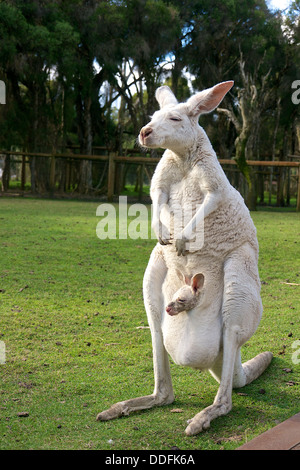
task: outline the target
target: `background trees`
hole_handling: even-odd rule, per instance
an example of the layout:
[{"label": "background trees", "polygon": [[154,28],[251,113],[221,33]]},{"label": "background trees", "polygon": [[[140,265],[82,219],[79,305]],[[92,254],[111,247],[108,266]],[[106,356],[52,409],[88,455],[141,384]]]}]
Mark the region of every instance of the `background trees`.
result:
[{"label": "background trees", "polygon": [[[91,154],[93,145],[104,145],[121,153],[124,147],[134,147],[138,131],[157,107],[154,97],[156,87],[167,82],[180,99],[186,99],[190,93],[228,79],[235,79],[235,86],[223,102],[219,112],[200,118],[219,156],[225,158],[236,158],[241,173],[248,183],[248,205],[254,208],[258,191],[263,200],[263,191],[247,166],[246,159],[285,159],[287,154],[299,151],[299,107],[291,102],[291,84],[297,78],[300,62],[299,48],[300,6],[299,0],[294,1],[285,13],[269,11],[266,0],[127,0],[63,0],[45,2],[41,0],[9,0],[0,3],[0,79],[4,80],[7,88],[7,104],[0,107],[0,148],[33,151],[59,151],[71,144],[79,145],[81,153]],[[48,189],[49,161],[32,157],[31,164],[31,190],[42,193]],[[74,184],[79,192],[86,193],[98,184],[99,175],[93,174],[90,161],[83,161],[74,177]],[[65,164],[62,160],[59,167],[61,187],[65,179]],[[9,157],[5,158],[4,166],[9,167]],[[283,199],[278,193],[278,203],[283,203]]]}]

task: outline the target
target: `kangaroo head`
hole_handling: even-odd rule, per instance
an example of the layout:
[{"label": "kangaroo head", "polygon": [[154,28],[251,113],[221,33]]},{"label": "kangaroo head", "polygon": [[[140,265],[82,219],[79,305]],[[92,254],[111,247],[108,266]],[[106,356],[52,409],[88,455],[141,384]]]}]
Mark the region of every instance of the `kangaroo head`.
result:
[{"label": "kangaroo head", "polygon": [[156,98],[160,106],[160,110],[155,112],[148,124],[141,129],[139,136],[139,143],[144,147],[169,149],[177,153],[185,153],[192,145],[199,134],[200,128],[198,121],[200,114],[211,112],[216,108],[233,85],[234,81],[226,81],[218,84],[211,88],[202,91],[189,98],[186,103],[179,103],[169,87],[163,86],[157,89],[156,94]]}]

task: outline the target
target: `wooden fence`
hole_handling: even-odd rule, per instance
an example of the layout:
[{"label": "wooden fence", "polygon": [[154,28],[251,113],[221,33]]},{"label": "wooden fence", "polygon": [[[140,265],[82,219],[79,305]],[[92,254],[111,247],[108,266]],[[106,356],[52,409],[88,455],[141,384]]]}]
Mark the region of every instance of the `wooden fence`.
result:
[{"label": "wooden fence", "polygon": [[[57,159],[65,159],[69,162],[75,161],[86,160],[104,162],[108,163],[107,174],[107,197],[110,202],[115,194],[115,177],[117,164],[121,163],[126,165],[131,164],[139,165],[141,169],[139,176],[139,191],[141,196],[143,188],[143,171],[147,165],[156,166],[160,158],[137,156],[120,156],[110,152],[108,155],[101,154],[85,155],[73,153],[37,153],[17,151],[12,151],[0,150],[0,157],[9,155],[21,157],[21,190],[25,190],[26,174],[26,166],[29,162],[28,157],[45,157],[50,158],[50,192],[54,194],[56,181],[56,163]],[[297,211],[300,211],[300,161],[250,161],[246,161],[250,167],[254,167],[285,168],[293,168],[297,170]],[[235,160],[229,159],[220,159],[219,161],[222,166],[234,168],[236,164]],[[300,159],[300,156],[288,156],[292,159]],[[97,147],[96,150],[108,150],[103,147]],[[129,152],[134,154],[134,151]]]}]

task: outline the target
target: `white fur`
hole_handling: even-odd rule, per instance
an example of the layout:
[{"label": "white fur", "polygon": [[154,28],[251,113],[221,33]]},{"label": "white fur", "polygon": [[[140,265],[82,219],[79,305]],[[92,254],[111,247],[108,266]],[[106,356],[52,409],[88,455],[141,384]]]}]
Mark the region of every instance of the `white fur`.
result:
[{"label": "white fur", "polygon": [[[159,88],[156,95],[161,109],[154,114],[149,124],[141,130],[139,140],[141,145],[152,148],[162,147],[166,150],[156,169],[151,186],[151,195],[153,203],[153,228],[159,240],[150,258],[144,277],[144,300],[152,336],[155,387],[152,395],[137,398],[118,403],[98,415],[98,420],[107,420],[136,410],[173,402],[174,397],[167,354],[178,364],[199,369],[208,369],[221,384],[213,404],[200,412],[190,422],[185,433],[192,435],[207,429],[214,418],[228,413],[231,408],[232,387],[242,387],[258,377],[270,363],[273,355],[268,352],[262,353],[246,363],[241,362],[240,348],[254,333],[260,321],[262,313],[258,267],[258,246],[254,224],[241,196],[229,183],[219,163],[206,133],[198,124],[199,115],[214,110],[232,86],[234,82],[223,82],[190,98],[186,103],[179,104],[168,86]],[[165,309],[183,283],[177,271],[190,278],[197,273],[203,273],[205,282],[199,305],[178,315],[168,315]],[[177,220],[178,207],[189,211],[190,216],[188,221]],[[193,248],[193,238],[203,230],[203,242],[197,249]],[[163,205],[167,210],[170,217],[161,218]]]}]

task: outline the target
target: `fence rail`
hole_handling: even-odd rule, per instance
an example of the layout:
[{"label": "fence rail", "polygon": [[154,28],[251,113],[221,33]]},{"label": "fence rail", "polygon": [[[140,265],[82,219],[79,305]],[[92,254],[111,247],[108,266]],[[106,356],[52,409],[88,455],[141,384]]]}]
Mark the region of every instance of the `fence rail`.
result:
[{"label": "fence rail", "polygon": [[[108,163],[107,178],[107,199],[111,201],[115,193],[115,183],[116,165],[119,163],[140,165],[142,170],[149,165],[157,165],[161,157],[121,156],[114,153],[109,153],[108,155],[98,154],[87,155],[72,153],[42,153],[15,151],[0,150],[0,156],[18,156],[22,157],[21,164],[21,190],[24,190],[26,177],[26,165],[30,161],[25,159],[28,157],[42,157],[50,159],[50,184],[51,192],[54,192],[55,185],[56,169],[56,159],[67,159],[68,161],[85,160],[104,162]],[[298,169],[297,176],[297,211],[300,211],[300,161],[259,161],[247,160],[247,164],[251,167],[290,168]],[[221,165],[236,167],[237,165],[236,161],[231,159],[218,159]],[[140,193],[142,192],[143,180],[142,175],[144,171],[140,171]],[[289,158],[300,159],[300,156],[288,155]],[[108,150],[104,147],[98,147],[94,150]],[[2,181],[2,191],[4,186]],[[135,153],[133,150],[128,152]]]}]

